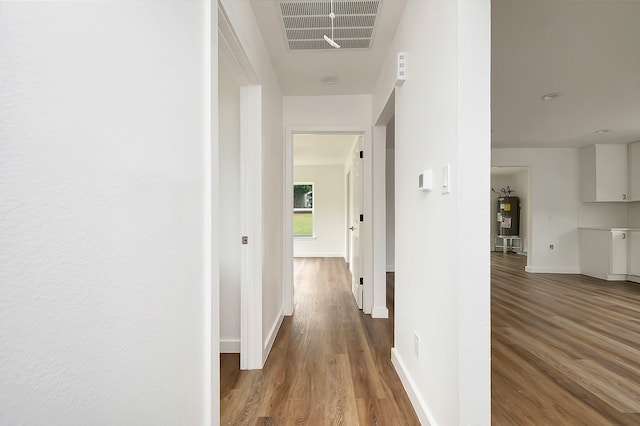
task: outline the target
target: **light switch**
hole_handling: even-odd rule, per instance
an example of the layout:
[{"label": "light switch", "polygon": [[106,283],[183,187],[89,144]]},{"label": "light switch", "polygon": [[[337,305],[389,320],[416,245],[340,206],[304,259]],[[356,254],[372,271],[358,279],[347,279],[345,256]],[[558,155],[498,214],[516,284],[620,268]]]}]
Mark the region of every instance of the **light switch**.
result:
[{"label": "light switch", "polygon": [[432,184],[433,179],[432,176],[432,170],[430,169],[428,170],[423,171],[423,173],[419,175],[419,181],[418,188],[422,191],[431,191],[432,189]]},{"label": "light switch", "polygon": [[450,164],[447,163],[442,167],[441,172],[441,190],[442,194],[446,194],[450,193],[450,187],[449,189],[450,181]]}]

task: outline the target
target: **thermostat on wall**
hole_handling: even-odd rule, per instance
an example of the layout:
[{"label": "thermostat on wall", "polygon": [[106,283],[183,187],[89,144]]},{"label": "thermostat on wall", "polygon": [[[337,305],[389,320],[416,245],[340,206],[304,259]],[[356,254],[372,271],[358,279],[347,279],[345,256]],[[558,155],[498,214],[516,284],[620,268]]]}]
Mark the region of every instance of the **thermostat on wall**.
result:
[{"label": "thermostat on wall", "polygon": [[423,191],[428,191],[432,190],[432,185],[433,181],[432,174],[432,170],[430,169],[422,172],[419,176],[419,183],[418,188]]}]

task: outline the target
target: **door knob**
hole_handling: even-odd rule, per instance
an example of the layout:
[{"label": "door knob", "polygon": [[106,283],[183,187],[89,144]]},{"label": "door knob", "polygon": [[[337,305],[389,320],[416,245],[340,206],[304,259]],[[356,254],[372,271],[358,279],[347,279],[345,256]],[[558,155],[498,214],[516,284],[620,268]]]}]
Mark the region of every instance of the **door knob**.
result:
[{"label": "door knob", "polygon": [[355,228],[356,227],[352,226],[347,229],[349,229],[353,231]]}]

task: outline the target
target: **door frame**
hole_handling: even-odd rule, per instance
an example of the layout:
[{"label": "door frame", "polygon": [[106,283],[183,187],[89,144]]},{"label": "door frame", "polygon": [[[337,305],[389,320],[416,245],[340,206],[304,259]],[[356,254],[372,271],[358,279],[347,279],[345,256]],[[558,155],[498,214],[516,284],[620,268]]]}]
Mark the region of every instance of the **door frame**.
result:
[{"label": "door frame", "polygon": [[[241,191],[240,204],[241,234],[249,237],[249,244],[242,245],[240,273],[240,369],[261,369],[263,365],[262,334],[262,160],[262,88],[254,70],[221,3],[218,1],[218,43],[219,53],[234,71],[240,85],[240,183]],[[238,245],[242,236],[238,235]]]},{"label": "door frame", "polygon": [[[351,170],[348,170],[345,174],[345,212],[346,224],[349,225],[352,219],[352,214],[350,202],[352,188],[351,187]],[[347,226],[345,230],[345,254],[344,258],[346,263],[350,265],[351,259],[351,238],[349,226]]]},{"label": "door frame", "polygon": [[373,163],[372,146],[372,130],[370,126],[356,125],[292,125],[285,127],[284,172],[284,190],[283,241],[284,245],[283,262],[283,295],[284,315],[292,316],[294,307],[293,246],[293,155],[293,139],[295,134],[347,134],[362,135],[362,143],[364,154],[364,220],[364,242],[363,277],[364,281],[363,290],[363,312],[371,315],[373,303],[373,183],[372,167]]}]

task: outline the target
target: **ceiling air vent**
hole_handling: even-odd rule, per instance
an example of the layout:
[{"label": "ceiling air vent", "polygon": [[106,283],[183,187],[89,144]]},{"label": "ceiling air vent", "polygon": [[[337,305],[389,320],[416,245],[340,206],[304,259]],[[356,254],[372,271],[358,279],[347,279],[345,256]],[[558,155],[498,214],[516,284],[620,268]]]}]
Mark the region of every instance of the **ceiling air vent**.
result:
[{"label": "ceiling air vent", "polygon": [[[325,34],[331,36],[331,19],[329,15],[331,11],[331,1],[289,1],[279,3],[285,35],[289,49],[293,51],[312,50],[334,50],[323,38]],[[334,1],[333,5],[335,16],[334,24],[335,28],[334,39],[343,49],[367,49],[371,47],[371,42],[380,1]]]}]

